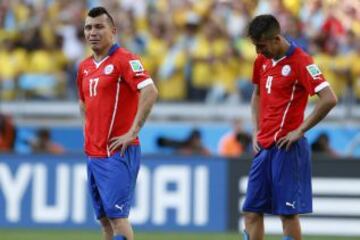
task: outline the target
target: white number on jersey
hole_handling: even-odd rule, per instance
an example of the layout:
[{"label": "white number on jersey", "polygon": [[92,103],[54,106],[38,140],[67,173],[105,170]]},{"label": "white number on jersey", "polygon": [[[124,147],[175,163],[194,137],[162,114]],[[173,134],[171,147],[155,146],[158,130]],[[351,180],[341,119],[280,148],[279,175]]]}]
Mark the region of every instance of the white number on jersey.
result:
[{"label": "white number on jersey", "polygon": [[95,79],[90,79],[89,87],[90,97],[93,97],[97,95],[97,88],[99,80],[99,78],[93,78]]},{"label": "white number on jersey", "polygon": [[268,76],[266,81],[266,85],[265,86],[267,90],[267,93],[270,94],[271,92],[271,88],[273,77],[274,76]]}]

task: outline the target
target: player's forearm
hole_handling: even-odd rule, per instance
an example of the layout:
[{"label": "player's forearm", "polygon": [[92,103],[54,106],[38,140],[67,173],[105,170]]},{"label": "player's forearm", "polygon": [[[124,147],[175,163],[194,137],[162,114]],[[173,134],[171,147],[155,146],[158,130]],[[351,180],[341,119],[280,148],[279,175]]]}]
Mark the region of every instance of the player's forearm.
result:
[{"label": "player's forearm", "polygon": [[81,100],[79,100],[79,106],[81,118],[81,120],[83,128],[85,128],[85,110],[86,112],[85,108],[85,105],[83,101]]},{"label": "player's forearm", "polygon": [[85,106],[83,101],[79,100],[79,106],[81,117],[84,121],[85,115]]},{"label": "player's forearm", "polygon": [[304,133],[311,129],[313,127],[323,119],[333,107],[334,106],[329,105],[319,104],[320,105],[316,105],[316,106],[312,112],[305,120],[301,126],[299,128],[302,133]]},{"label": "player's forearm", "polygon": [[304,133],[313,127],[323,119],[337,103],[337,98],[336,96],[331,89],[332,88],[326,88],[319,93],[320,99],[319,99],[310,115],[305,119],[303,123],[299,128],[300,131]]},{"label": "player's forearm", "polygon": [[154,84],[152,84],[148,86],[141,90],[140,95],[137,114],[136,115],[132,126],[130,131],[131,131],[134,136],[138,135],[139,132],[146,120],[151,111],[152,107],[156,101],[158,96],[158,91]]},{"label": "player's forearm", "polygon": [[259,112],[259,94],[257,86],[256,86],[253,92],[251,100],[251,114],[253,126],[253,132],[256,134],[258,130],[258,126]]}]

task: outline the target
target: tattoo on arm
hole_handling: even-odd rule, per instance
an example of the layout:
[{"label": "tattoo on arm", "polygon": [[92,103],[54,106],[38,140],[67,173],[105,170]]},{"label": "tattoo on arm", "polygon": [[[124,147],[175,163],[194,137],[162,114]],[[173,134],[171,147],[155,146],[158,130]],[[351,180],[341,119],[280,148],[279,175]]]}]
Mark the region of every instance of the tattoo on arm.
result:
[{"label": "tattoo on arm", "polygon": [[138,110],[137,114],[135,118],[135,121],[133,125],[133,130],[135,130],[136,135],[144,125],[147,118],[151,111],[152,107],[155,102],[157,98],[158,92],[157,94],[157,89],[153,87],[152,88],[148,87],[144,89],[143,89],[140,97]]},{"label": "tattoo on arm", "polygon": [[151,109],[149,109],[145,111],[142,117],[138,123],[138,127],[141,128],[142,128],[147,118],[150,113]]}]

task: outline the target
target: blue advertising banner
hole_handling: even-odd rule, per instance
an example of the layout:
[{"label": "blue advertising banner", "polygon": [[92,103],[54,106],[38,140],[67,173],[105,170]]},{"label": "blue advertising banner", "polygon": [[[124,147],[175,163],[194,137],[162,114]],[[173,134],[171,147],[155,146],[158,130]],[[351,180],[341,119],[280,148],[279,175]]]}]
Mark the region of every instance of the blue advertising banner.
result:
[{"label": "blue advertising banner", "polygon": [[[130,219],[136,229],[150,231],[225,231],[228,225],[227,220],[227,162],[220,158],[184,157],[170,156],[152,156],[144,157],[138,179],[133,206],[130,215]],[[46,155],[2,155],[0,157],[0,228],[41,228],[45,227],[54,228],[92,228],[97,226],[87,192],[85,156],[81,155],[50,156]]]}]

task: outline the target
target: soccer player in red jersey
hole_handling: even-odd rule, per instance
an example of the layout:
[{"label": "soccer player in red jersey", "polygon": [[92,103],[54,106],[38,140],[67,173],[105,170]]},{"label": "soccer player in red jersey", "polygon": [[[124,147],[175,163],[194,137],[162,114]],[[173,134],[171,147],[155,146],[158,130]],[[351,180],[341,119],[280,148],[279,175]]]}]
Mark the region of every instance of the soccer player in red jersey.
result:
[{"label": "soccer player in red jersey", "polygon": [[132,228],[128,220],[129,211],[140,163],[140,150],[138,134],[157,98],[158,93],[153,81],[143,67],[138,57],[115,43],[116,28],[113,19],[104,7],[96,7],[89,11],[85,21],[84,33],[87,42],[93,51],[93,55],[81,62],[78,69],[77,80],[80,107],[84,115],[85,152],[88,157],[87,165],[89,190],[91,194],[96,215],[102,226],[104,240],[134,240]]},{"label": "soccer player in red jersey", "polygon": [[[256,153],[250,170],[246,198],[243,207],[245,223],[244,239],[257,240],[264,240],[264,213],[279,215],[283,226],[284,240],[301,240],[301,234],[300,222],[298,214],[308,213],[312,212],[311,167],[311,160],[309,144],[304,136],[305,132],[320,122],[337,103],[337,99],[328,83],[317,66],[309,55],[288,41],[282,36],[279,24],[275,17],[271,15],[261,15],[256,17],[250,22],[248,32],[258,54],[253,67],[253,82],[255,86],[251,103],[254,129],[253,146]],[[304,119],[304,113],[309,95],[318,94],[319,99],[310,115]]]}]

